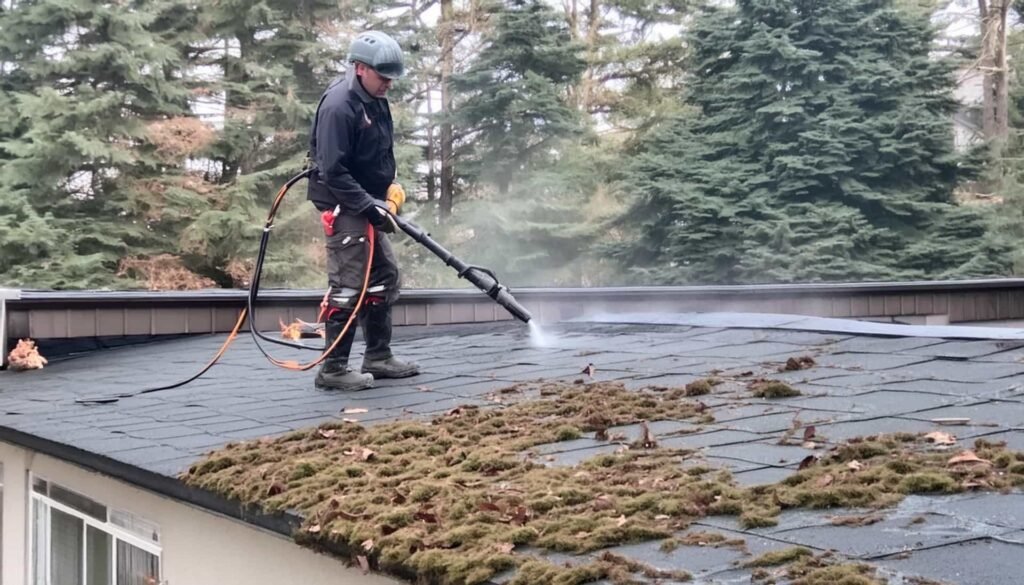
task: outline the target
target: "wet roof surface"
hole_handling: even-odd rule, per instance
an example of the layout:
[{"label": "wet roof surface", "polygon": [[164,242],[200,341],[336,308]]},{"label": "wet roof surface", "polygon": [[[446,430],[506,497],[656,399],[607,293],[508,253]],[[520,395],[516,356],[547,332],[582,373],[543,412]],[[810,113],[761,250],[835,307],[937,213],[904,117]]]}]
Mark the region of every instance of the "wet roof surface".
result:
[{"label": "wet roof surface", "polygon": [[[96,352],[52,363],[45,370],[25,373],[0,372],[0,426],[165,477],[174,477],[211,450],[233,441],[276,435],[344,418],[370,423],[437,415],[464,404],[496,405],[496,390],[525,380],[620,381],[630,388],[682,385],[710,374],[767,373],[801,390],[802,396],[767,401],[726,389],[702,397],[717,421],[694,432],[689,423],[666,421],[650,425],[662,446],[698,448],[711,466],[729,468],[741,484],[775,483],[793,472],[810,450],[776,443],[796,417],[832,442],[884,432],[951,431],[965,445],[982,436],[1024,451],[1024,340],[949,339],[892,335],[907,330],[865,325],[874,338],[844,325],[839,332],[771,328],[780,323],[753,323],[766,328],[736,328],[743,318],[733,315],[716,321],[702,316],[700,326],[667,323],[565,323],[547,327],[548,347],[534,347],[525,328],[512,324],[410,328],[396,331],[395,353],[420,363],[424,374],[411,379],[379,381],[374,389],[348,394],[317,391],[313,386],[314,371],[299,373],[278,369],[264,360],[247,336],[239,339],[218,366],[200,380],[181,388],[151,393],[139,391],[189,376],[216,351],[224,338],[215,335]],[[776,527],[742,530],[734,518],[704,518],[691,528],[744,537],[752,554],[801,544],[816,551],[831,549],[853,559],[947,583],[1001,584],[1018,582],[1017,560],[1024,554],[1024,494],[969,494],[937,497],[909,497],[880,522],[863,527],[833,526],[828,518],[853,511],[785,511]],[[741,553],[730,548],[684,547],[663,553],[656,542],[617,547],[616,551],[662,569],[686,569],[697,583],[750,583],[749,571],[734,567]],[[586,437],[539,448],[540,455],[552,465],[571,465],[616,446]],[[776,374],[779,363],[798,355],[814,355],[817,365],[807,370]],[[305,360],[317,354],[270,346],[276,357]],[[934,419],[970,419],[958,427],[939,426]],[[580,372],[590,363],[595,367],[592,377]]]}]

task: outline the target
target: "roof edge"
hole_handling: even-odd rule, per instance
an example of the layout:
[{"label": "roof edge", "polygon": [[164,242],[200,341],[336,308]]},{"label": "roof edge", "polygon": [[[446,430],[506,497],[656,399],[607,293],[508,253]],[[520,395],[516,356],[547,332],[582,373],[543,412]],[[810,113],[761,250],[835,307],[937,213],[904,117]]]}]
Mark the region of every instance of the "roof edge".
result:
[{"label": "roof edge", "polygon": [[[585,288],[553,287],[549,288],[527,287],[514,287],[513,292],[520,300],[539,299],[556,296],[570,296],[576,298],[599,297],[636,297],[728,295],[750,296],[833,294],[916,292],[927,291],[958,291],[1024,289],[1024,279],[1018,278],[1000,279],[887,282],[850,282],[783,284],[597,287]],[[196,291],[68,291],[20,290],[20,295],[7,301],[11,307],[58,303],[64,306],[76,304],[182,302],[237,304],[246,301],[248,294],[247,289],[208,289]],[[467,300],[479,300],[480,292],[474,288],[458,289],[405,289],[399,302],[408,301],[420,302],[441,299],[448,301],[463,297]],[[261,289],[259,297],[262,302],[321,301],[323,291],[312,289]]]},{"label": "roof edge", "polygon": [[184,503],[192,504],[211,512],[244,522],[291,538],[301,523],[300,517],[286,513],[268,514],[253,507],[229,500],[208,491],[189,486],[176,478],[149,471],[102,455],[34,435],[5,426],[0,426],[0,441],[41,453],[130,484]]}]

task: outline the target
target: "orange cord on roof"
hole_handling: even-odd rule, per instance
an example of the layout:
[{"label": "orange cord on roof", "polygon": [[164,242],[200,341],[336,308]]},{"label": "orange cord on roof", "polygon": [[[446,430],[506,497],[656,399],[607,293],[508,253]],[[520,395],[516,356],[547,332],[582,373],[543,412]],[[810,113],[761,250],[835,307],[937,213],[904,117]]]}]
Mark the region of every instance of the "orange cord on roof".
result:
[{"label": "orange cord on roof", "polygon": [[[306,371],[315,367],[325,360],[344,337],[354,322],[363,304],[367,292],[374,255],[376,233],[374,227],[368,223],[367,236],[369,247],[362,287],[355,307],[341,333],[330,346],[325,348],[322,354],[314,361],[303,364],[293,360],[279,360],[263,352],[269,361],[279,367],[294,371]],[[237,321],[222,345],[206,365],[190,378],[170,385],[142,390],[136,394],[142,394],[176,388],[192,382],[206,373],[220,360],[237,337],[249,314],[248,308],[243,308],[239,314]],[[305,171],[284,184],[278,192],[268,214],[264,229],[265,233],[269,231],[283,199],[295,182],[306,175]],[[322,319],[325,313],[324,303],[322,303],[318,323]],[[323,301],[327,299],[328,292]],[[256,325],[252,322],[251,327]]]},{"label": "orange cord on roof", "polygon": [[330,354],[344,337],[354,322],[363,303],[369,286],[369,282],[375,247],[375,228],[368,223],[367,236],[369,248],[362,287],[354,309],[350,315],[343,329],[330,346],[314,361],[304,364],[300,364],[293,360],[281,360],[268,356],[270,362],[282,368],[297,371],[306,371],[322,363]]}]

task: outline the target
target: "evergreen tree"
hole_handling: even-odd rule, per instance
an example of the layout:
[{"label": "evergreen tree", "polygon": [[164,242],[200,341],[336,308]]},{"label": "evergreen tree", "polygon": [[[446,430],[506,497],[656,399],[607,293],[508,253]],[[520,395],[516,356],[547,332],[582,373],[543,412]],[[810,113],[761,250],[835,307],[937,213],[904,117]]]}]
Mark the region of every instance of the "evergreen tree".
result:
[{"label": "evergreen tree", "polygon": [[951,195],[963,172],[953,151],[951,115],[953,111],[951,63],[929,56],[934,34],[925,18],[894,8],[892,0],[739,0],[734,7],[708,7],[696,21],[691,36],[694,76],[686,101],[698,114],[673,116],[643,140],[623,173],[623,189],[634,195],[631,209],[624,219],[638,236],[614,252],[624,265],[654,281],[716,283],[809,280],[913,279],[994,274],[1003,270],[977,212],[956,207]]},{"label": "evergreen tree", "polygon": [[609,171],[617,163],[617,151],[589,142],[561,144],[559,162],[532,171],[513,182],[506,198],[500,200],[484,199],[465,203],[460,210],[461,219],[472,227],[473,236],[466,242],[466,250],[473,262],[493,267],[504,281],[520,286],[595,286],[615,277],[608,262],[591,254],[594,244],[608,238],[604,225],[621,207],[608,186]]},{"label": "evergreen tree", "polygon": [[579,135],[582,126],[576,112],[566,104],[567,87],[577,80],[584,67],[577,44],[571,42],[565,25],[554,11],[543,0],[514,0],[496,10],[494,29],[477,58],[464,74],[455,79],[454,88],[464,96],[456,105],[457,124],[463,143],[460,159],[464,174],[495,186],[500,194],[506,194],[512,182],[530,168],[551,158],[551,151],[557,140]]},{"label": "evergreen tree", "polygon": [[502,278],[518,284],[578,283],[580,251],[594,235],[580,220],[598,180],[584,155],[591,145],[579,112],[569,104],[571,86],[577,83],[585,65],[580,54],[581,45],[572,41],[564,20],[543,0],[514,0],[492,8],[492,26],[484,38],[484,46],[465,72],[454,79],[456,134],[461,138],[456,160],[464,186],[477,189],[473,200],[462,203],[456,210],[456,218],[469,236],[464,243],[473,261],[492,265]]},{"label": "evergreen tree", "polygon": [[194,202],[169,199],[161,186],[164,175],[180,165],[181,159],[172,160],[157,137],[170,121],[187,113],[187,94],[174,75],[180,71],[177,52],[162,16],[177,6],[172,0],[130,0],[114,4],[92,0],[26,0],[13,3],[0,16],[0,67],[4,68],[0,99],[7,115],[0,125],[0,157],[5,159],[0,170],[0,284],[42,287],[95,287],[126,283],[115,275],[120,261],[127,256],[165,249],[181,226],[160,218]]},{"label": "evergreen tree", "polygon": [[581,107],[601,121],[632,132],[641,131],[653,123],[677,111],[680,106],[677,96],[685,81],[687,48],[678,32],[685,27],[687,18],[692,14],[692,0],[610,0],[603,2],[591,1],[586,20],[587,69],[578,92]]}]

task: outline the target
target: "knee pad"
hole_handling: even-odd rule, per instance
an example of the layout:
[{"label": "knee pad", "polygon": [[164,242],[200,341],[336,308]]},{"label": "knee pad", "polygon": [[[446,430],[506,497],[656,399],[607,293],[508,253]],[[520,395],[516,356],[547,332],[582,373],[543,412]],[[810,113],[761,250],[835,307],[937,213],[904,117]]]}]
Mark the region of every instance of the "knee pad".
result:
[{"label": "knee pad", "polygon": [[334,309],[351,309],[355,307],[359,297],[360,291],[355,289],[344,287],[331,287],[328,297],[328,306]]}]

